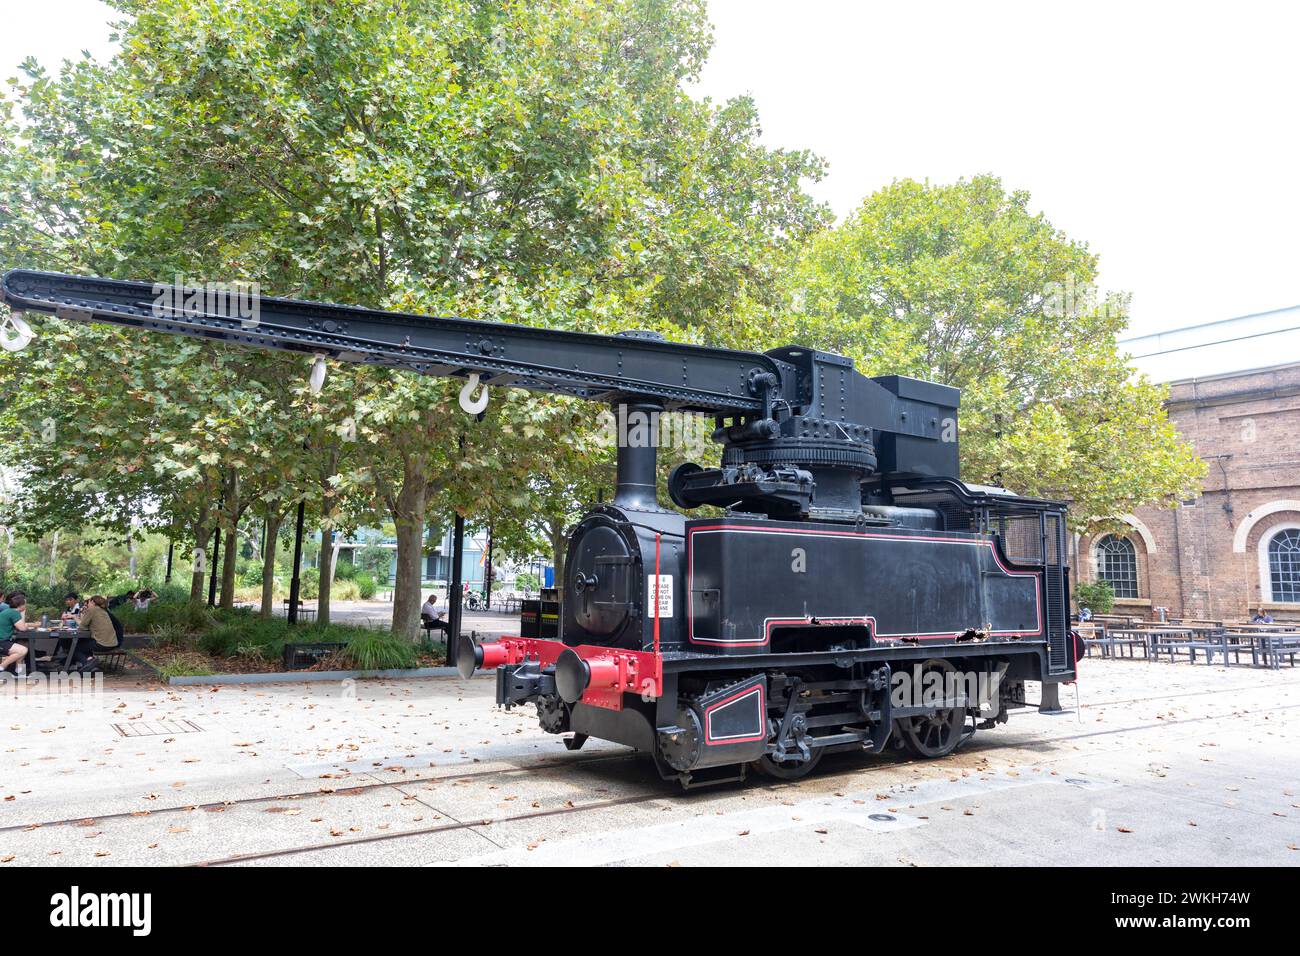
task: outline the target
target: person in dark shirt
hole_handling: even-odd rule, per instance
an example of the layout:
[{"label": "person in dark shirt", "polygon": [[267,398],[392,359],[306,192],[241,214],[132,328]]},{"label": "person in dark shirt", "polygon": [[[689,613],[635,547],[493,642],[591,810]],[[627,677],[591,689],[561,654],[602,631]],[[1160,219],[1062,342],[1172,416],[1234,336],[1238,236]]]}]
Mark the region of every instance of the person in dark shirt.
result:
[{"label": "person in dark shirt", "polygon": [[107,609],[111,610],[129,602],[134,602],[136,595],[136,591],[129,591],[129,592],[109,598],[107,602]]},{"label": "person in dark shirt", "polygon": [[75,622],[82,612],[82,604],[78,595],[73,592],[69,592],[64,596],[65,609],[61,616],[62,622]]},{"label": "person in dark shirt", "polygon": [[1252,618],[1250,623],[1255,624],[1270,624],[1274,623],[1273,618],[1264,609],[1259,609]]}]

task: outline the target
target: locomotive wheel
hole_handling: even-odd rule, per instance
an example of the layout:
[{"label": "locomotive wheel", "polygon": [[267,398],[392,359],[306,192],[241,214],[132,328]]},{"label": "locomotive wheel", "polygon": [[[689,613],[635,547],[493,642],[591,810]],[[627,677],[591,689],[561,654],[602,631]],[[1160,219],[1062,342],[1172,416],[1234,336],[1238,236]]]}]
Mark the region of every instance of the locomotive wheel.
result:
[{"label": "locomotive wheel", "polygon": [[806,761],[797,761],[793,760],[775,761],[770,755],[766,755],[751,763],[750,767],[757,773],[770,778],[782,780],[793,780],[802,778],[813,770],[819,762],[823,752],[823,748],[812,748],[810,758]]},{"label": "locomotive wheel", "polygon": [[[903,745],[913,755],[927,759],[944,757],[955,751],[961,742],[966,716],[966,707],[952,707],[930,714],[898,719],[897,723]],[[955,672],[956,668],[949,661],[936,659],[925,663],[925,672],[936,671]]]}]

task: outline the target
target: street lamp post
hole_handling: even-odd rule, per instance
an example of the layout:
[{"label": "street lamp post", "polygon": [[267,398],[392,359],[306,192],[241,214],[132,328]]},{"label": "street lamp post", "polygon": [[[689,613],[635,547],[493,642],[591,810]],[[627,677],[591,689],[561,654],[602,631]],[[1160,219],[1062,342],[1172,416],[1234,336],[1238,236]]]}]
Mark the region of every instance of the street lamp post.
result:
[{"label": "street lamp post", "polygon": [[297,510],[293,564],[289,598],[288,621],[289,625],[297,625],[298,607],[300,595],[300,577],[304,528],[305,506],[305,500],[300,500]]},{"label": "street lamp post", "polygon": [[449,588],[447,659],[448,666],[456,666],[456,643],[460,635],[462,619],[462,599],[464,528],[464,517],[457,513],[454,521],[452,555],[452,578]]}]

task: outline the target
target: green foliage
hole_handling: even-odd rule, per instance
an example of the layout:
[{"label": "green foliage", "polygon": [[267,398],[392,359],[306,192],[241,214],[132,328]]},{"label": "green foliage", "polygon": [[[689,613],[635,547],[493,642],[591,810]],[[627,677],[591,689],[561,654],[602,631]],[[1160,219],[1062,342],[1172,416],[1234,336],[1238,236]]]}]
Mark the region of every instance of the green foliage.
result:
[{"label": "green foliage", "polygon": [[156,627],[177,628],[186,633],[193,634],[203,632],[216,621],[215,612],[204,606],[196,606],[188,604],[165,604],[155,601],[147,611],[138,611],[128,605],[121,605],[112,611],[122,622],[127,633],[151,633]]},{"label": "green foliage", "polygon": [[441,656],[445,655],[445,645],[434,641],[428,634],[421,634],[415,643],[416,653],[421,656]]},{"label": "green foliage", "polygon": [[1109,582],[1100,579],[1091,582],[1083,581],[1077,581],[1074,586],[1074,595],[1076,606],[1090,608],[1094,613],[1107,614],[1114,608],[1114,594]]},{"label": "green foliage", "polygon": [[1067,238],[1040,214],[1030,213],[1028,193],[1005,191],[996,177],[980,176],[944,186],[901,180],[867,198],[842,226],[819,235],[808,244],[794,269],[787,326],[793,338],[853,357],[867,374],[905,374],[961,387],[960,450],[966,481],[1000,484],[1023,493],[1071,500],[1075,527],[1143,505],[1174,502],[1196,491],[1205,466],[1171,426],[1161,405],[1166,391],[1133,374],[1116,346],[1116,337],[1126,326],[1127,300],[1117,294],[1098,302],[1090,291],[1097,274],[1097,259],[1084,244]]},{"label": "green foliage", "polygon": [[209,655],[221,657],[230,656],[235,652],[235,648],[245,639],[245,629],[234,623],[223,623],[212,627],[199,637],[197,643],[200,650]]},{"label": "green foliage", "polygon": [[183,669],[194,665],[192,648],[212,658],[240,656],[276,661],[281,660],[285,643],[339,642],[348,644],[348,655],[338,663],[341,668],[383,669],[416,667],[418,650],[411,641],[369,628],[339,624],[290,627],[286,619],[278,617],[263,618],[248,609],[216,610],[193,607],[187,603],[175,606],[155,606],[149,610],[153,646],[178,651],[172,662],[185,673],[199,673]]},{"label": "green foliage", "polygon": [[158,623],[150,627],[151,642],[154,647],[165,649],[178,649],[188,646],[191,642],[191,632],[178,622]]},{"label": "green foliage", "polygon": [[189,589],[174,583],[160,584],[153,588],[157,596],[156,603],[161,605],[174,604],[182,604],[188,599]]},{"label": "green foliage", "polygon": [[262,581],[263,566],[261,561],[240,558],[237,562],[236,580],[238,585],[249,588],[260,588]]},{"label": "green foliage", "polygon": [[[29,63],[15,103],[0,102],[0,261],[12,265],[116,275],[261,280],[265,292],[569,329],[651,328],[688,341],[735,342],[750,330],[736,304],[776,302],[782,263],[792,246],[829,219],[800,185],[822,176],[822,161],[804,151],[766,148],[752,101],[698,102],[682,89],[703,65],[711,41],[703,4],[694,0],[563,0],[489,5],[464,0],[366,0],[332,4],[291,0],[120,0],[132,18],[122,30],[122,54],[108,63],[77,61],[53,75]],[[304,358],[48,320],[23,362],[0,365],[0,430],[17,436],[10,456],[29,463],[15,517],[34,534],[91,516],[119,532],[140,516],[205,550],[213,525],[237,526],[242,502],[306,500],[315,524],[344,527],[390,519],[401,537],[395,630],[409,630],[418,609],[418,536],[430,509],[508,515],[552,541],[567,518],[554,495],[529,487],[530,475],[543,468],[559,489],[587,480],[595,457],[582,438],[591,425],[566,403],[498,390],[486,419],[472,423],[455,406],[456,386],[378,368],[335,365],[319,397],[304,388]],[[30,424],[51,417],[56,440],[39,442]],[[241,493],[222,495],[237,476]]]},{"label": "green foliage", "polygon": [[26,595],[29,607],[63,607],[63,595],[68,592],[68,587],[61,585],[52,586],[33,580],[14,580],[4,583],[3,592],[7,594],[16,591],[21,591]]},{"label": "green foliage", "polygon": [[389,581],[393,551],[373,544],[368,544],[356,553],[356,563],[357,567],[370,573],[378,581]]},{"label": "green foliage", "polygon": [[357,601],[360,597],[360,591],[359,586],[355,580],[335,580],[331,587],[331,597],[337,600],[350,601]]},{"label": "green foliage", "polygon": [[191,656],[182,654],[176,654],[159,664],[158,669],[161,676],[165,679],[184,676],[210,676],[214,673],[209,667]]},{"label": "green foliage", "polygon": [[357,669],[372,670],[411,668],[417,664],[417,647],[412,641],[386,631],[359,629],[348,637],[347,645],[341,656],[348,665]]},{"label": "green foliage", "polygon": [[358,595],[361,600],[369,600],[374,597],[378,589],[377,583],[373,575],[367,571],[360,571],[355,574],[354,582],[358,591]]}]

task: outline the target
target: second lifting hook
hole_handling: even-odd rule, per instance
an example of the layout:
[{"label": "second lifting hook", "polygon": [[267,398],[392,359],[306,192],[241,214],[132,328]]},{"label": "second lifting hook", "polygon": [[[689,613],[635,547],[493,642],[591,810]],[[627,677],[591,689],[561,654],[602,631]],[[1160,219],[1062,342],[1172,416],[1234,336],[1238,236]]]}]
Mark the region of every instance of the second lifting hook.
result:
[{"label": "second lifting hook", "polygon": [[36,335],[24,319],[21,313],[13,312],[0,323],[0,347],[7,351],[16,352],[23,350]]}]

